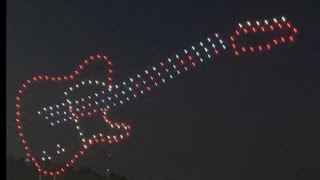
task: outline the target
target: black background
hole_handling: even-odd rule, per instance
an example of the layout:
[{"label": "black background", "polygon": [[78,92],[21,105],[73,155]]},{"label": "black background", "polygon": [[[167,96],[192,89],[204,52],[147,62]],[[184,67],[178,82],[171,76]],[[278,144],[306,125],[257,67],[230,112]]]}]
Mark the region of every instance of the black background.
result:
[{"label": "black background", "polygon": [[[34,75],[43,74],[63,74],[68,72],[89,55],[97,53],[106,54],[112,58],[119,80],[141,71],[148,65],[152,65],[215,32],[228,35],[238,23],[243,21],[285,16],[300,30],[295,44],[290,47],[264,54],[238,57],[222,57],[185,75],[139,100],[122,108],[113,114],[116,118],[129,120],[133,126],[132,135],[128,141],[111,147],[94,149],[82,164],[103,173],[108,168],[137,179],[146,179],[150,176],[154,179],[163,179],[168,176],[186,180],[203,179],[320,179],[319,115],[320,85],[319,40],[318,35],[319,26],[318,1],[302,1],[284,3],[267,1],[251,2],[229,1],[190,1],[173,2],[169,1],[147,2],[129,1],[125,2],[111,1],[37,1],[9,0],[7,6],[7,127],[7,155],[24,156],[23,148],[16,134],[16,124],[14,115],[15,97],[20,84]],[[106,156],[111,152],[111,158]]]}]

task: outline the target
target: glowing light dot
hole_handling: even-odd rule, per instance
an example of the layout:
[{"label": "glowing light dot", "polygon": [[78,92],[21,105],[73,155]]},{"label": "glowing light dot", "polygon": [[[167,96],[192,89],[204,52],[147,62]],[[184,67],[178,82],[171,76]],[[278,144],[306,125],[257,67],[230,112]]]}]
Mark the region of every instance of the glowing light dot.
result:
[{"label": "glowing light dot", "polygon": [[286,18],[284,17],[282,17],[282,21],[285,22],[286,20]]},{"label": "glowing light dot", "polygon": [[278,22],[276,18],[273,18],[274,22],[277,23]]}]

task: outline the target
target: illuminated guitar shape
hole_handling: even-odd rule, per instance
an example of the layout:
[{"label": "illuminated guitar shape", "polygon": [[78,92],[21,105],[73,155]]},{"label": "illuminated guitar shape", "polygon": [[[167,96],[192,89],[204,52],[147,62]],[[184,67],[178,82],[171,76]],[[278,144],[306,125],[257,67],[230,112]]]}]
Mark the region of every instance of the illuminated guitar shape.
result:
[{"label": "illuminated guitar shape", "polygon": [[[107,56],[101,55],[91,56],[78,66],[78,68],[70,74],[61,76],[53,76],[43,75],[35,76],[23,83],[16,98],[17,102],[16,107],[16,117],[18,132],[26,152],[26,156],[32,160],[38,171],[46,175],[58,175],[62,173],[79,159],[92,145],[102,143],[116,143],[128,137],[131,126],[125,123],[112,122],[108,117],[108,111],[140,96],[163,84],[179,75],[196,67],[200,64],[209,61],[214,61],[215,57],[221,54],[237,56],[243,54],[268,51],[276,47],[293,42],[298,30],[283,17],[270,20],[240,23],[233,34],[224,40],[220,35],[216,33],[212,36],[207,38],[195,45],[183,50],[181,53],[162,61],[157,66],[152,66],[141,73],[127,79],[129,80],[113,85],[111,75],[113,74],[112,63]],[[47,151],[36,152],[32,150],[35,149],[34,144],[29,144],[30,138],[24,132],[24,128],[22,124],[25,121],[30,123],[33,113],[45,120],[43,121],[53,127],[73,122],[81,141],[81,148],[67,159],[63,165],[54,168],[46,167],[38,154],[47,154]],[[65,101],[50,106],[46,101],[45,105],[31,110],[23,106],[24,95],[27,89],[41,82],[47,82],[57,84],[62,84],[68,82],[74,84],[64,90]],[[78,123],[88,116],[99,116],[103,118],[107,127],[118,130],[114,134],[98,133],[92,135],[92,138],[87,137]],[[104,81],[94,79],[84,80],[76,79],[89,64],[97,61],[101,61],[106,63],[108,75]],[[246,45],[241,45],[241,37],[245,38],[249,35],[263,35],[268,32],[273,38],[258,44]],[[91,86],[96,86],[100,88],[91,94],[74,98],[70,97],[82,88]],[[68,150],[61,147],[57,144],[59,155]],[[41,158],[51,160],[51,156]]]}]

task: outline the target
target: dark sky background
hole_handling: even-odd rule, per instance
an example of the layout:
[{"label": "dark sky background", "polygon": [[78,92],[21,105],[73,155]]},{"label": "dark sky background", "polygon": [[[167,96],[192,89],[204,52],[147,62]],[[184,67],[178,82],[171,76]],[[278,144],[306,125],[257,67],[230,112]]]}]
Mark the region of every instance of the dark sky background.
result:
[{"label": "dark sky background", "polygon": [[[21,83],[34,75],[43,74],[62,74],[70,71],[87,56],[97,53],[107,54],[111,57],[116,68],[119,80],[141,71],[148,65],[152,65],[215,32],[228,35],[239,22],[281,16],[286,16],[299,30],[297,40],[293,46],[266,54],[245,56],[238,58],[222,57],[178,78],[136,102],[126,106],[118,112],[122,118],[129,119],[133,127],[132,137],[125,142],[105,148],[95,148],[83,165],[103,173],[107,167],[137,179],[163,179],[168,176],[186,180],[205,179],[257,179],[261,180],[268,179],[320,179],[320,93],[319,16],[316,12],[318,3],[294,2],[284,3],[265,1],[258,2],[218,1],[203,2],[199,1],[163,2],[146,2],[142,3],[134,1],[121,2],[113,1],[73,1],[9,0],[7,6],[7,144],[7,154],[24,157],[24,151],[16,133],[16,124],[14,114],[15,96]],[[111,157],[107,159],[107,153],[111,153]]]}]

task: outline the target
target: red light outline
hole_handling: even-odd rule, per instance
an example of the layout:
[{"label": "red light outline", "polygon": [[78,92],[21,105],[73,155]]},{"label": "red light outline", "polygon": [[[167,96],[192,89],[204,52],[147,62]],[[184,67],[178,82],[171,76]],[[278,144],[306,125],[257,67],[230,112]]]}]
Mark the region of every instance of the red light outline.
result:
[{"label": "red light outline", "polygon": [[[85,154],[86,150],[91,146],[100,142],[103,143],[108,143],[119,142],[130,135],[129,131],[132,127],[124,123],[121,123],[121,128],[125,129],[126,133],[121,135],[123,138],[110,139],[109,141],[95,141],[91,144],[85,144],[88,148],[84,148],[80,149],[78,153],[74,154],[74,158],[66,161],[71,163],[70,164],[66,163],[64,167],[60,167],[52,170],[42,168],[40,164],[36,158],[31,151],[27,141],[23,133],[23,125],[21,124],[23,120],[21,117],[21,110],[22,108],[21,103],[24,92],[28,87],[35,83],[42,81],[60,82],[74,80],[76,76],[80,75],[83,69],[92,62],[96,60],[102,60],[106,62],[109,68],[107,68],[107,72],[110,76],[107,76],[107,80],[112,86],[112,79],[110,75],[112,74],[112,62],[108,60],[107,56],[97,55],[95,56],[90,56],[89,59],[91,60],[85,60],[82,64],[78,65],[78,68],[68,75],[62,76],[55,76],[43,75],[35,76],[27,80],[22,85],[21,89],[18,90],[18,94],[16,97],[16,116],[17,128],[20,139],[24,146],[26,156],[31,159],[33,163],[37,168],[39,172],[45,175],[51,175],[49,176],[59,175],[65,172],[65,168],[66,170],[72,164],[76,162],[79,158]],[[113,122],[107,118],[106,112],[105,110],[103,117],[109,126],[115,126],[119,123]],[[94,109],[92,113],[98,112]],[[74,118],[79,119],[79,116]]]}]

